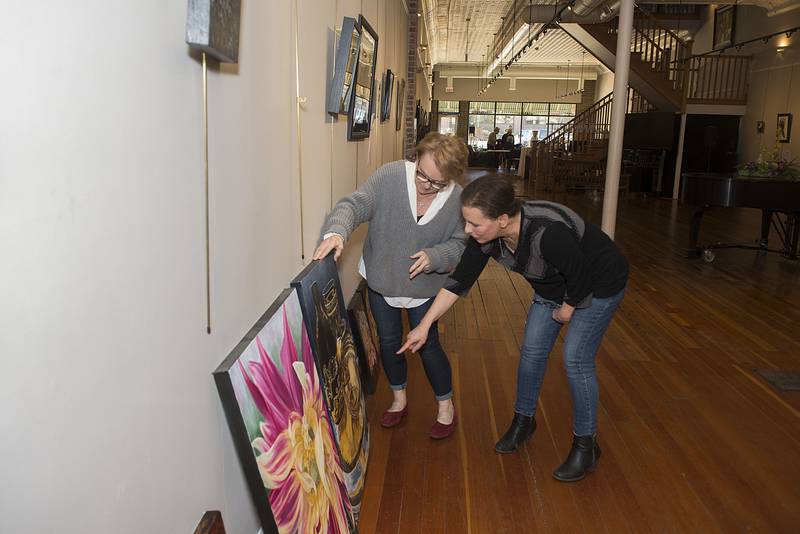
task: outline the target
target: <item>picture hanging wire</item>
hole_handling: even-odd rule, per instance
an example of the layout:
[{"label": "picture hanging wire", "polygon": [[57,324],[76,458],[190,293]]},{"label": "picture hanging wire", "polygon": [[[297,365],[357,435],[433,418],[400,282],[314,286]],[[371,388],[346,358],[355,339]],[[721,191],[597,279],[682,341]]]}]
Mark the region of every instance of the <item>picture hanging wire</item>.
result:
[{"label": "picture hanging wire", "polygon": [[209,190],[209,168],[208,145],[208,107],[207,74],[208,70],[207,65],[207,57],[204,51],[202,57],[203,108],[204,134],[204,149],[203,147],[204,159],[205,191],[205,242],[206,248],[205,252],[207,317],[207,334],[211,334],[211,308],[210,285],[210,255]]},{"label": "picture hanging wire", "polygon": [[299,72],[300,68],[299,49],[299,12],[298,0],[294,0],[294,5],[295,62],[296,86],[296,138],[298,157],[299,206],[300,216],[300,240],[301,260],[305,261],[304,228],[304,212],[303,189],[302,150],[301,121],[301,106],[306,102],[306,98],[300,96],[300,79]]}]

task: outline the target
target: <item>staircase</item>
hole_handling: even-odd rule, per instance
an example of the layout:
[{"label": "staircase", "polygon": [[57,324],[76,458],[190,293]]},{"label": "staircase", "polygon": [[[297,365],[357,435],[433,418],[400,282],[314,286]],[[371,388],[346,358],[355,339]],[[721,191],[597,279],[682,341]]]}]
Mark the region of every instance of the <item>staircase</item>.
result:
[{"label": "staircase", "polygon": [[[545,138],[538,144],[535,159],[536,187],[549,191],[562,191],[568,189],[601,189],[604,183],[606,159],[611,122],[611,112],[614,93],[610,93]],[[626,105],[626,113],[642,113],[653,110],[653,106],[634,89],[629,88]],[[626,187],[624,180],[620,182],[622,190]]]},{"label": "staircase", "polygon": [[[749,56],[713,56],[691,57],[691,46],[672,31],[662,26],[653,15],[637,7],[634,12],[633,31],[631,42],[629,85],[660,111],[685,111],[686,103],[709,104],[746,104],[747,79]],[[605,23],[591,24],[562,23],[561,28],[599,59],[609,69],[614,69],[616,60],[617,29],[618,18]]]}]

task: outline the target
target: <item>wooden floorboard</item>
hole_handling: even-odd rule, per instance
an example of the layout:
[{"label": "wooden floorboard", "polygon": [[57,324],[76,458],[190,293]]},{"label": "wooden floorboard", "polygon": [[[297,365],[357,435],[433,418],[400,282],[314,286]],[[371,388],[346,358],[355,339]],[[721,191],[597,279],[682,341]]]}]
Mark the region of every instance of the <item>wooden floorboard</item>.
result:
[{"label": "wooden floorboard", "polygon": [[[561,484],[550,476],[569,450],[571,435],[571,405],[561,357],[564,330],[556,343],[542,388],[534,437],[515,454],[497,455],[492,447],[513,417],[518,351],[533,290],[522,278],[491,262],[472,291],[440,320],[440,338],[452,362],[455,396],[460,423],[451,439],[433,442],[427,434],[435,417],[435,401],[417,356],[409,357],[409,415],[398,428],[386,430],[376,423],[392,397],[383,376],[368,403],[372,436],[370,458],[359,528],[361,533],[485,533],[580,532],[594,533],[695,532],[800,532],[800,392],[776,392],[755,372],[760,369],[800,370],[800,262],[744,250],[719,250],[714,264],[685,258],[691,209],[676,201],[629,195],[620,204],[615,240],[631,264],[628,292],[600,350],[597,363],[600,385],[599,440],[604,452],[595,472],[579,483]],[[756,240],[761,215],[753,209],[710,210],[703,220],[700,242]],[[547,199],[565,203],[592,222],[599,223],[602,195],[569,194]]]}]

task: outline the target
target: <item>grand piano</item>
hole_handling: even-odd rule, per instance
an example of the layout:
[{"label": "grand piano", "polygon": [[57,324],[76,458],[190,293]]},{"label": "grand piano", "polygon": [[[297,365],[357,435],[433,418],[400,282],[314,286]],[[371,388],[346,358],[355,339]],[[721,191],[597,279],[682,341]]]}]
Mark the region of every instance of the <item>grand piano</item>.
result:
[{"label": "grand piano", "polygon": [[[683,201],[697,207],[690,224],[689,257],[702,257],[707,263],[715,260],[714,249],[727,248],[746,248],[769,252],[776,252],[792,260],[798,260],[798,239],[800,235],[800,180],[775,179],[743,177],[732,174],[702,173],[683,173],[684,188]],[[704,210],[714,207],[744,207],[762,209],[762,214],[760,238],[752,244],[726,243],[718,243],[698,245],[699,230]],[[771,227],[775,229],[780,242],[780,248],[769,248],[768,240]]]}]

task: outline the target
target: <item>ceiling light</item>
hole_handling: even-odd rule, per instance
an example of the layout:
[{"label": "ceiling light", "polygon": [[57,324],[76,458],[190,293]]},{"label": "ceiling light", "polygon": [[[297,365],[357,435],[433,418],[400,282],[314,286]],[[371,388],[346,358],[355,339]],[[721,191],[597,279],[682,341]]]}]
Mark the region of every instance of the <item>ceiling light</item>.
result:
[{"label": "ceiling light", "polygon": [[776,49],[778,53],[782,53],[786,48],[785,46],[778,46]]}]

